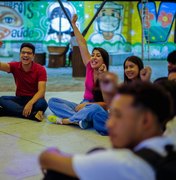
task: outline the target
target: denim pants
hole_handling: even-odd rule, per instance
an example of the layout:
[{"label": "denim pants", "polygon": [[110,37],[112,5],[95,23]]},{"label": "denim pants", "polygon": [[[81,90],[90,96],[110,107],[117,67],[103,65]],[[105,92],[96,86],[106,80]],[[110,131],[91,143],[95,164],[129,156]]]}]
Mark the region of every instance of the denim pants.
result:
[{"label": "denim pants", "polygon": [[[0,105],[3,109],[3,110],[7,116],[13,116],[22,118],[26,118],[22,115],[25,105],[32,99],[32,97],[26,96],[1,96],[0,99]],[[35,104],[34,102],[33,108],[31,114],[28,118],[29,119],[34,119],[35,114],[39,111],[41,111],[45,112],[45,111],[47,108],[47,103],[45,99],[44,98],[40,98]]]},{"label": "denim pants", "polygon": [[[51,111],[57,116],[61,118],[68,118],[71,122],[75,122],[84,121],[90,122],[95,129],[100,133],[102,132],[103,135],[107,134],[106,123],[106,122],[108,118],[108,112],[101,107],[100,105],[96,104],[87,104],[84,108],[77,112],[75,109],[78,104],[65,100],[58,98],[51,98],[48,102],[48,106]],[[84,100],[80,103],[84,103],[89,101]]]}]

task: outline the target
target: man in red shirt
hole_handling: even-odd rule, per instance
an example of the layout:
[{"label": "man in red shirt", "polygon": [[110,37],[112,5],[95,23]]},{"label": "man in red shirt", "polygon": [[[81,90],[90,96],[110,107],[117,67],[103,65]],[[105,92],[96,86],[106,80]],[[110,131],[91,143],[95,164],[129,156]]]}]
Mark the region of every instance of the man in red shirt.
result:
[{"label": "man in red shirt", "polygon": [[44,100],[45,95],[47,76],[45,68],[39,64],[38,64],[34,62],[33,61],[35,54],[35,47],[30,43],[24,43],[21,45],[20,52],[20,62],[16,62],[4,63],[0,62],[0,70],[3,71],[13,74],[16,85],[16,96],[4,96],[0,97],[0,115],[21,117],[22,118],[26,118],[41,121],[43,120],[43,114],[47,108],[47,103],[45,99]]}]

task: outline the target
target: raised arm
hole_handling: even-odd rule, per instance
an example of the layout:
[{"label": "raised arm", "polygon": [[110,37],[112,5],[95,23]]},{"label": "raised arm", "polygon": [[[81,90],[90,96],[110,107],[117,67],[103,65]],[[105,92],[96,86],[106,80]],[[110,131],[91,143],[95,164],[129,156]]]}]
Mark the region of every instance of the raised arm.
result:
[{"label": "raised arm", "polygon": [[0,71],[10,72],[10,65],[8,63],[4,63],[0,62]]},{"label": "raised arm", "polygon": [[[0,62],[0,71],[10,72],[10,65],[8,63],[4,63]],[[3,42],[1,40],[0,43],[0,48],[2,46]]]},{"label": "raised arm", "polygon": [[78,18],[76,14],[75,14],[72,19],[72,25],[75,36],[80,50],[83,61],[83,62],[85,65],[85,67],[88,63],[91,57],[90,53],[89,53],[86,41],[83,36],[79,30],[76,25],[77,18]]}]

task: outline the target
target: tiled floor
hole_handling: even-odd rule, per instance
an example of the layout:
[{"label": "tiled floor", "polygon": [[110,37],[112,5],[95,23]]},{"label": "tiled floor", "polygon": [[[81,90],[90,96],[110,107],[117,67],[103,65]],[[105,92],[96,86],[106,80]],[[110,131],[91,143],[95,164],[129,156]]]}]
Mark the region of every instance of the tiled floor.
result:
[{"label": "tiled floor", "polygon": [[[94,130],[82,130],[75,126],[65,126],[50,124],[46,119],[40,123],[27,120],[9,117],[0,117],[0,180],[19,180],[23,179],[28,180],[37,180],[43,178],[38,164],[38,155],[45,149],[52,146],[69,153],[84,153],[90,149],[94,147],[99,146],[109,147],[110,145],[108,138],[100,135]],[[51,97],[59,97],[71,100],[75,102],[80,102],[83,92],[61,92],[57,93],[51,92],[46,94],[46,98],[48,99]],[[11,95],[14,93],[2,93],[1,91],[0,95]],[[50,112],[47,108],[46,115],[50,113]]]},{"label": "tiled floor", "polygon": [[[36,180],[41,179],[42,175],[38,165],[38,155],[46,148],[52,146],[58,147],[61,150],[65,151],[69,153],[83,153],[90,149],[94,147],[99,146],[109,147],[110,145],[108,137],[104,137],[99,135],[93,130],[82,130],[77,127],[69,126],[62,126],[51,124],[45,119],[43,122],[39,123],[28,120],[6,117],[0,117],[0,180],[19,180],[23,179],[28,180]],[[83,90],[84,78],[76,79],[72,77],[71,73],[72,69],[70,68],[61,68],[53,69],[47,68],[48,78],[47,90],[52,91],[67,91],[65,92],[57,92],[59,93],[52,92],[46,93],[46,98],[48,99],[51,97],[58,97],[62,98],[76,102],[80,102],[83,96],[83,92],[78,92],[79,90]],[[161,76],[167,76],[167,61],[147,61],[143,64],[152,66],[152,80],[153,80]],[[9,95],[14,94],[5,91],[14,91],[15,88],[14,83],[12,76],[6,73],[0,72],[0,86],[1,90],[0,95]],[[120,66],[116,66],[110,67],[110,71],[112,71],[118,74],[121,82],[123,79],[123,69],[122,65]],[[48,109],[45,115],[51,113]]]}]

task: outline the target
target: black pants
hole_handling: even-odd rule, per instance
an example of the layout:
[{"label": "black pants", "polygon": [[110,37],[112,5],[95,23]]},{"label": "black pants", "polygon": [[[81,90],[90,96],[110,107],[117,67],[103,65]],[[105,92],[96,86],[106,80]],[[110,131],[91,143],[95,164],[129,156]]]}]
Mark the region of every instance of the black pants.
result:
[{"label": "black pants", "polygon": [[43,180],[78,180],[78,178],[76,178],[62,174],[63,173],[59,173],[51,170],[48,170],[44,176]]}]

